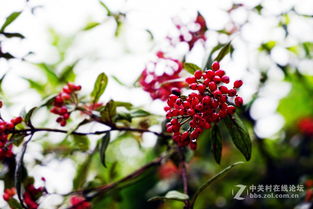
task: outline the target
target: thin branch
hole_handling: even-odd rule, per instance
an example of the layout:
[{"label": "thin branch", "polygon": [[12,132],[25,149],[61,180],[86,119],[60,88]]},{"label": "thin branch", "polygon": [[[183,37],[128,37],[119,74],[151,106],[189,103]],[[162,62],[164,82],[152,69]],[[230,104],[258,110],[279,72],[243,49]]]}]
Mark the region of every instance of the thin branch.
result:
[{"label": "thin branch", "polygon": [[[126,127],[113,127],[110,129],[101,131],[89,132],[81,132],[75,131],[71,132],[71,134],[76,135],[100,135],[108,132],[115,131],[130,131],[144,133],[151,133],[157,136],[168,137],[168,136],[162,133],[157,132],[146,129],[142,129]],[[67,130],[48,128],[34,128],[32,129],[26,129],[10,131],[10,133],[22,133],[29,134],[37,132],[50,132],[63,133],[67,134],[68,132]]]},{"label": "thin branch", "polygon": [[[137,170],[117,181],[113,183],[108,184],[99,186],[94,188],[87,189],[71,192],[62,196],[65,196],[75,194],[81,194],[86,197],[86,201],[89,201],[99,195],[117,188],[123,184],[124,183],[137,178],[149,169],[153,167],[161,165],[162,161],[164,161],[168,158],[174,153],[172,152],[168,152],[170,153],[166,155],[158,158],[147,164]],[[73,208],[78,206],[80,204],[73,206],[72,206],[67,209],[73,209]],[[128,185],[127,184],[122,186],[124,187]]]},{"label": "thin branch", "polygon": [[190,203],[190,209],[193,209],[195,202],[197,199],[197,198],[201,192],[205,190],[210,184],[220,177],[228,171],[237,165],[244,163],[245,162],[238,162],[234,163],[224,169],[211,178],[198,189],[194,195]]}]

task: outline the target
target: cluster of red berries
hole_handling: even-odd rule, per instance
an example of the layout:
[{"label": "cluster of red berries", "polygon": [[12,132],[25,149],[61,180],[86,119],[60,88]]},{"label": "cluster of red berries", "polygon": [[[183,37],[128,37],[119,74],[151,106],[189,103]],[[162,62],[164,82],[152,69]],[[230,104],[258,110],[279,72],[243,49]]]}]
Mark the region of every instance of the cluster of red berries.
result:
[{"label": "cluster of red berries", "polygon": [[78,196],[74,196],[70,198],[71,208],[74,209],[89,209],[91,208],[91,204],[87,201],[86,201],[84,197]]},{"label": "cluster of red berries", "polygon": [[306,117],[304,118],[303,118],[299,121],[298,126],[299,129],[301,133],[305,134],[309,136],[313,136],[313,118],[311,117]]},{"label": "cluster of red berries", "polygon": [[[176,23],[175,25],[179,32],[178,41],[180,42],[184,42],[188,44],[190,50],[193,48],[195,43],[199,40],[206,41],[206,36],[205,34],[207,30],[207,27],[206,22],[203,16],[199,13],[198,14],[193,24],[189,24],[187,25],[180,23]],[[174,42],[174,38],[168,37],[172,44],[176,44],[172,42]]]},{"label": "cluster of red berries", "polygon": [[6,202],[7,201],[13,197],[16,193],[16,190],[14,186],[13,188],[9,188],[5,189],[3,196],[3,198]]},{"label": "cluster of red berries", "polygon": [[242,86],[243,82],[239,79],[233,83],[233,88],[229,88],[224,85],[229,83],[229,77],[225,75],[225,71],[221,69],[218,62],[214,62],[211,67],[211,70],[204,71],[196,70],[194,76],[186,78],[186,82],[189,84],[189,88],[195,91],[186,96],[182,96],[179,91],[174,91],[169,97],[167,101],[167,105],[164,109],[166,112],[166,118],[171,120],[166,125],[168,132],[173,133],[173,140],[180,146],[185,146],[189,145],[191,149],[196,149],[197,145],[196,140],[203,131],[210,128],[212,123],[216,123],[227,116],[236,112],[236,106],[241,106],[243,103],[243,99],[237,95],[237,90]]},{"label": "cluster of red berries", "polygon": [[42,196],[43,192],[45,192],[45,188],[44,187],[40,187],[36,188],[35,187],[33,184],[29,184],[26,188],[26,190],[23,194],[24,203],[26,204],[27,208],[32,209],[36,209],[40,206],[39,205],[36,201]]},{"label": "cluster of red berries", "polygon": [[[178,60],[166,57],[165,57],[163,52],[158,52],[157,55],[158,60],[154,62],[149,63],[143,71],[140,77],[139,82],[145,91],[149,93],[152,99],[160,99],[166,101],[168,97],[171,93],[171,88],[181,88],[185,85],[182,82],[174,80],[180,78],[179,74],[182,71],[183,67],[182,63]],[[161,68],[161,72],[157,71]]]},{"label": "cluster of red berries", "polygon": [[5,158],[9,158],[13,156],[12,147],[14,146],[11,144],[7,145],[9,134],[11,132],[16,128],[14,127],[23,121],[22,117],[17,117],[12,119],[11,118],[10,122],[2,121],[4,120],[0,121],[0,160],[4,159]]},{"label": "cluster of red berries", "polygon": [[69,82],[55,98],[54,100],[53,107],[50,111],[51,112],[60,116],[55,120],[62,126],[65,126],[67,121],[68,120],[70,116],[70,112],[68,111],[68,107],[65,105],[72,102],[72,97],[77,91],[81,90],[81,86],[70,83]]}]

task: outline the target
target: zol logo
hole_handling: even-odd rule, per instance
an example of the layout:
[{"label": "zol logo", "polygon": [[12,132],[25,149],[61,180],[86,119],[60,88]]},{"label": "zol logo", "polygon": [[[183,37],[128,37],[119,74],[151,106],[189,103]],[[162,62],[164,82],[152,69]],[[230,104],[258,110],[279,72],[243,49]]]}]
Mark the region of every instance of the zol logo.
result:
[{"label": "zol logo", "polygon": [[236,193],[233,188],[232,193],[234,196],[233,198],[239,200],[243,200],[246,198],[241,196],[244,192],[246,188],[246,185],[242,185],[240,184],[235,186],[240,188],[239,189]]}]

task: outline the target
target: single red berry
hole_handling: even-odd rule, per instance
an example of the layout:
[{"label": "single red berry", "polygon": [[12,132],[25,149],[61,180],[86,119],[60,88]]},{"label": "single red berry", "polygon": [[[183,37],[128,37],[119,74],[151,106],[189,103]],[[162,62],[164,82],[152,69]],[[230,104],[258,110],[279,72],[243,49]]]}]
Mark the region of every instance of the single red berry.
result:
[{"label": "single red berry", "polygon": [[209,84],[209,88],[211,91],[215,91],[217,88],[217,86],[215,82],[211,81]]},{"label": "single red berry", "polygon": [[221,77],[225,75],[225,71],[223,70],[218,70],[215,72],[215,76],[216,75]]},{"label": "single red berry", "polygon": [[171,93],[175,95],[180,96],[181,92],[182,91],[178,88],[175,87],[171,89]]},{"label": "single red berry", "polygon": [[237,93],[236,89],[229,89],[228,94],[231,98],[232,97],[236,95]]},{"label": "single red berry", "polygon": [[192,109],[190,107],[187,111],[187,113],[190,117],[191,116],[195,114],[195,111]]},{"label": "single red berry", "polygon": [[228,76],[224,75],[225,76],[222,76],[221,80],[223,81],[221,82],[228,84],[230,80]]},{"label": "single red berry", "polygon": [[235,99],[235,105],[237,106],[241,106],[243,103],[243,99],[242,98],[237,96]]},{"label": "single red berry", "polygon": [[189,87],[191,88],[189,89],[196,90],[197,88],[197,83],[193,83],[192,84],[191,83]]},{"label": "single red berry", "polygon": [[189,84],[195,83],[196,82],[195,77],[188,77],[188,79],[187,77],[185,81]]},{"label": "single red berry", "polygon": [[189,144],[190,148],[190,149],[195,150],[197,149],[197,143],[196,142],[192,142]]},{"label": "single red berry", "polygon": [[214,97],[220,97],[222,94],[223,93],[219,90],[215,90],[213,93]]},{"label": "single red berry", "polygon": [[198,84],[197,88],[200,93],[203,93],[204,92],[206,88],[205,85],[202,84]]},{"label": "single red berry", "polygon": [[189,109],[191,105],[190,104],[188,101],[184,101],[183,104],[184,108],[188,109],[188,107]]},{"label": "single red berry", "polygon": [[220,65],[219,62],[215,61],[212,65],[211,67],[213,71],[216,71],[220,69]]},{"label": "single red berry", "polygon": [[194,73],[194,75],[196,79],[200,79],[202,76],[202,71],[200,70],[196,70]]},{"label": "single red berry", "polygon": [[227,110],[228,114],[234,114],[236,110],[236,107],[235,107],[231,105],[227,107]]},{"label": "single red berry", "polygon": [[219,89],[222,93],[223,94],[227,94],[228,92],[228,88],[225,86],[220,86]]},{"label": "single red berry", "polygon": [[210,80],[215,76],[215,72],[211,70],[208,70],[205,75],[205,79],[206,78]]},{"label": "single red berry", "polygon": [[217,83],[221,82],[221,78],[218,76],[214,76],[213,81]]},{"label": "single red berry", "polygon": [[236,80],[234,83],[234,88],[239,88],[243,85],[243,81],[241,80]]}]

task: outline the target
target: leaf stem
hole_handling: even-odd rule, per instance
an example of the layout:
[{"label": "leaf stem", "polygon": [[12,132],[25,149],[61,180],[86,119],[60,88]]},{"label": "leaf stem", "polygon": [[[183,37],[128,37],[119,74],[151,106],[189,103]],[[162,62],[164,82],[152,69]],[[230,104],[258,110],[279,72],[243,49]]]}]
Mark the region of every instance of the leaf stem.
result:
[{"label": "leaf stem", "polygon": [[201,192],[205,190],[209,185],[217,179],[219,178],[228,171],[237,165],[244,163],[244,162],[239,161],[241,162],[237,162],[230,165],[212,177],[198,189],[191,200],[190,205],[190,209],[193,209],[195,203],[197,199],[197,198]]}]

